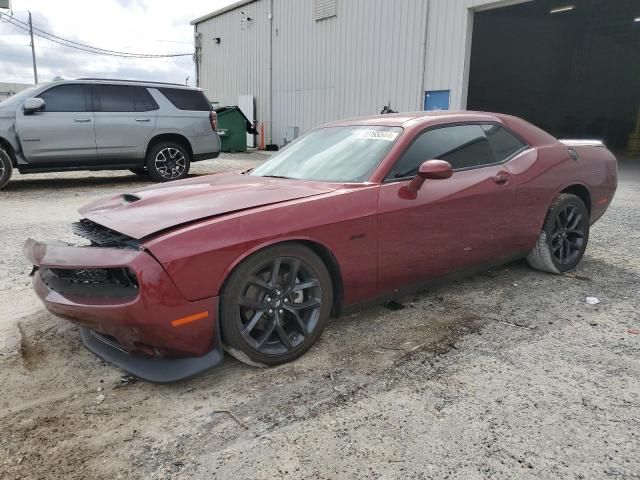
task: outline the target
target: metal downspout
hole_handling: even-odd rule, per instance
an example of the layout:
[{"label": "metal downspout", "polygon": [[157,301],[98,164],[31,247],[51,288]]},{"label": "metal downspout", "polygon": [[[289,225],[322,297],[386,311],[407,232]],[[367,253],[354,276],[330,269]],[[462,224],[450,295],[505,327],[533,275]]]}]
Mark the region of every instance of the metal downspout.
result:
[{"label": "metal downspout", "polygon": [[427,44],[428,28],[429,12],[430,0],[425,2],[426,6],[425,5],[424,26],[424,34],[422,52],[422,76],[420,88],[419,101],[418,106],[418,110],[424,110],[424,104],[425,88],[427,61],[426,57],[427,51]]},{"label": "metal downspout", "polygon": [[268,139],[267,144],[272,144],[273,116],[273,39],[274,27],[273,29],[274,16],[273,12],[274,0],[270,0],[270,8],[269,17],[270,25],[269,48],[269,118]]}]

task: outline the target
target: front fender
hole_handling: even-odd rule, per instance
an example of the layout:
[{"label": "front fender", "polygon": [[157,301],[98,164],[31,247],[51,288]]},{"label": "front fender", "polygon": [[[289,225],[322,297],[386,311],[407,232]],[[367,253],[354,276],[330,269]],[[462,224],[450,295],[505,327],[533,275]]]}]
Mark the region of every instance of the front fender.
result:
[{"label": "front fender", "polygon": [[[15,128],[15,116],[10,117],[0,114],[0,148],[7,144],[11,150],[7,152],[11,158],[13,163],[13,167],[17,167],[15,154],[20,152],[21,150],[17,135]],[[4,149],[7,150],[6,146]]]},{"label": "front fender", "polygon": [[377,245],[376,218],[377,198],[379,185],[346,192],[342,191],[320,197],[311,197],[284,204],[276,204],[213,218],[184,227],[144,242],[143,246],[157,258],[185,297],[196,300],[220,294],[226,278],[239,263],[254,253],[269,246],[288,241],[308,242],[319,246],[333,256],[343,278],[345,304],[356,303],[375,296],[377,277]]}]

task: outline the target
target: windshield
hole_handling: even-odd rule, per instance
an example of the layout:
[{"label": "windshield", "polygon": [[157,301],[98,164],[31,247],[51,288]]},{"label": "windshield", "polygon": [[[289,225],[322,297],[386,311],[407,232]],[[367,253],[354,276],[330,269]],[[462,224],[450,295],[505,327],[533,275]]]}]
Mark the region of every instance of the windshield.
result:
[{"label": "windshield", "polygon": [[32,87],[21,91],[15,94],[0,102],[0,107],[11,107],[16,106],[21,103],[33,93],[36,87]]},{"label": "windshield", "polygon": [[361,182],[366,180],[388,152],[402,131],[401,127],[365,126],[343,126],[322,128],[312,131],[298,139],[273,156],[270,160],[252,171],[251,175],[260,176],[283,177],[304,180],[339,182]]}]

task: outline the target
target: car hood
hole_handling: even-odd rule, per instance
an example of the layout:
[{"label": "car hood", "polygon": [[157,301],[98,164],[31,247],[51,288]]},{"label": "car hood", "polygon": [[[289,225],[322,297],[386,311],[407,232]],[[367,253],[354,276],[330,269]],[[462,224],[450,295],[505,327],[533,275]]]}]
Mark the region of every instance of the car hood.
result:
[{"label": "car hood", "polygon": [[325,183],[284,179],[266,178],[235,173],[204,176],[186,180],[167,183],[157,186],[101,199],[80,209],[80,214],[96,223],[133,238],[138,239],[191,222],[243,210],[333,192],[338,186]]}]

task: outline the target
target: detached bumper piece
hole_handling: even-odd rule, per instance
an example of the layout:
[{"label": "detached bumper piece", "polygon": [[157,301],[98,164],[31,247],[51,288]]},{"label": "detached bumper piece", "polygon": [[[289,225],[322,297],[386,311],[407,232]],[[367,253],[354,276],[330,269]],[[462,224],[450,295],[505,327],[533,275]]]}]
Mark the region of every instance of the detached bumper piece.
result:
[{"label": "detached bumper piece", "polygon": [[223,361],[223,350],[219,347],[200,357],[180,358],[159,358],[131,355],[118,346],[117,342],[108,337],[96,333],[87,328],[80,327],[81,340],[87,349],[102,359],[143,380],[155,383],[169,383],[190,378],[218,365]]}]

